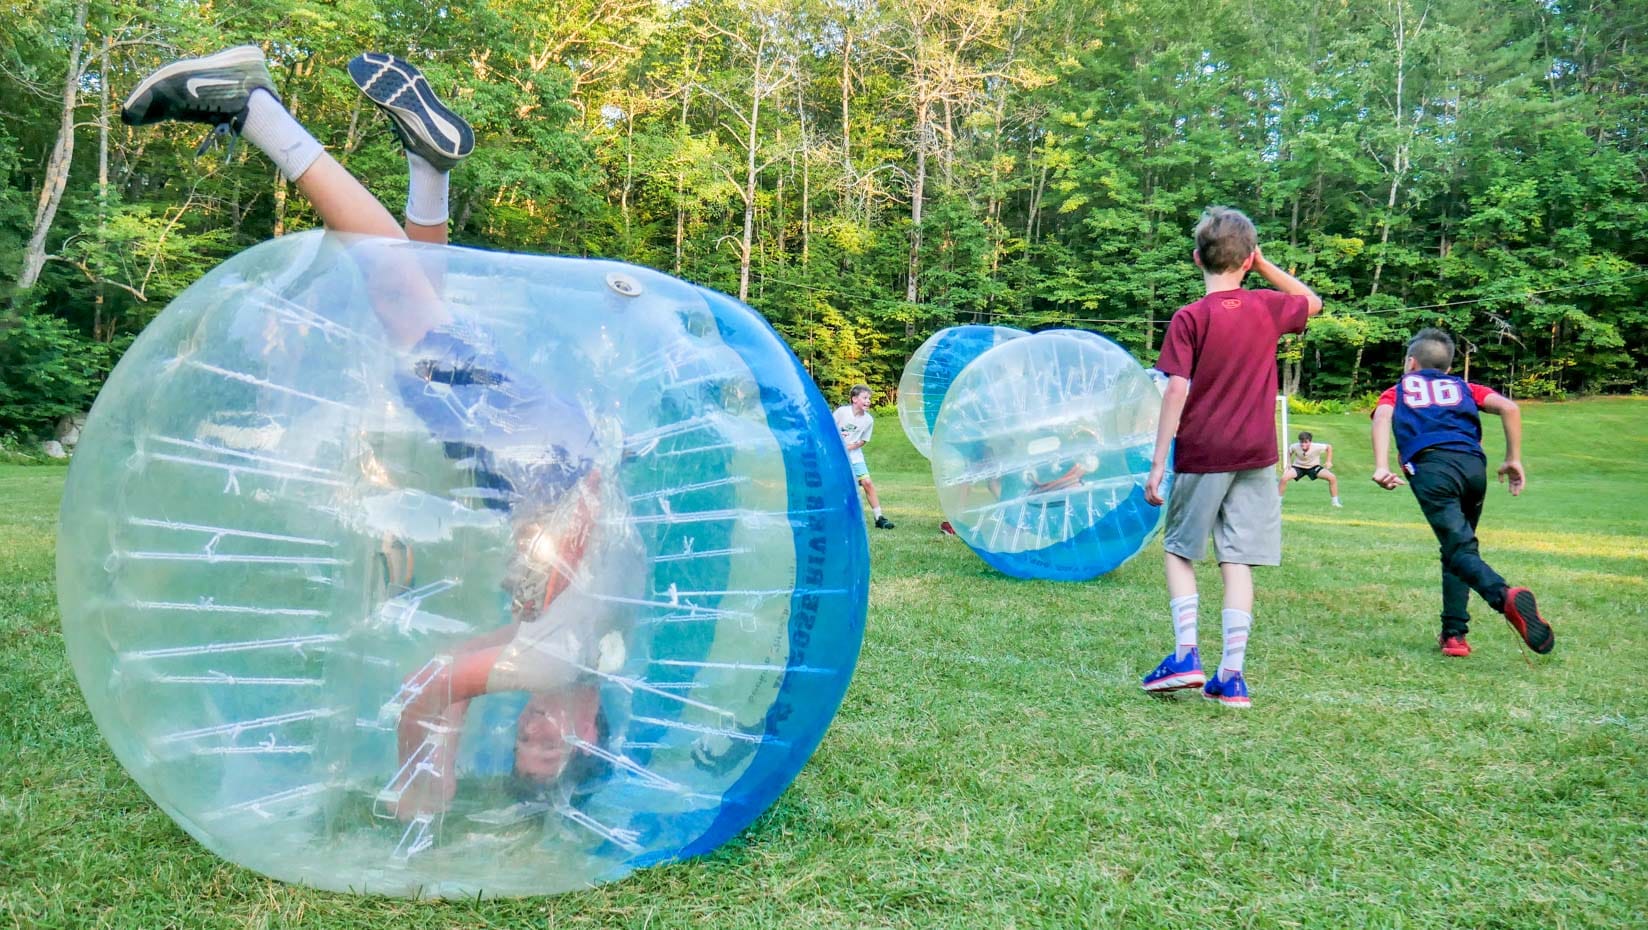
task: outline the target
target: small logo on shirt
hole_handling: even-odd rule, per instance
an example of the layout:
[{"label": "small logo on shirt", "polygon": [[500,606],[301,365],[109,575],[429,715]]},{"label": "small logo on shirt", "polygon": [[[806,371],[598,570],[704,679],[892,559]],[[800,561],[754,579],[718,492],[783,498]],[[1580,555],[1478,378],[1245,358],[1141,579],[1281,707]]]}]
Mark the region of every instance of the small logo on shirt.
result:
[{"label": "small logo on shirt", "polygon": [[1221,306],[1227,310],[1234,310],[1240,308],[1242,304],[1242,300],[1235,298],[1226,298],[1221,301]]}]

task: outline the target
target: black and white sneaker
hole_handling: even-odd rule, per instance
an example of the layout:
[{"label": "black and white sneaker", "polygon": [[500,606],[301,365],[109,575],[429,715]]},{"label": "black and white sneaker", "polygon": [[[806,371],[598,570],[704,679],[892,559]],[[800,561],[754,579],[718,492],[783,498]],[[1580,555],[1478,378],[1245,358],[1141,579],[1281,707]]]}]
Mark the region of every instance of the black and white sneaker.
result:
[{"label": "black and white sneaker", "polygon": [[121,118],[127,125],[140,126],[167,121],[179,121],[204,123],[238,132],[243,126],[251,92],[262,89],[279,99],[260,48],[248,45],[233,48],[202,58],[180,60],[159,68],[140,83],[122,105]]},{"label": "black and white sneaker", "polygon": [[396,134],[406,149],[442,171],[449,171],[474,149],[474,136],[470,125],[440,101],[419,69],[402,59],[385,53],[364,53],[348,62],[347,71],[358,88],[389,117]]}]

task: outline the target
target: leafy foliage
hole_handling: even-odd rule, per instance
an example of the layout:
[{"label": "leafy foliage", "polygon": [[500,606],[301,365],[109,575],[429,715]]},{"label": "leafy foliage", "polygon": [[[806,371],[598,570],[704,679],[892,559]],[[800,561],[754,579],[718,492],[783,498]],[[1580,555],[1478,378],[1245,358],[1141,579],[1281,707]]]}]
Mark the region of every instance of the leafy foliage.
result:
[{"label": "leafy foliage", "polygon": [[[29,384],[40,412],[84,402],[81,384],[45,374],[68,335],[115,348],[206,269],[253,242],[316,224],[312,209],[250,148],[196,158],[200,126],[127,129],[116,118],[123,92],[165,60],[247,41],[263,46],[287,107],[387,204],[405,197],[404,163],[387,125],[356,93],[340,66],[362,48],[406,55],[477,129],[478,149],[452,176],[453,241],[482,248],[621,257],[747,297],[786,335],[828,393],[863,378],[889,396],[905,357],[936,327],[969,321],[1098,329],[1150,361],[1170,313],[1202,292],[1189,258],[1188,231],[1208,203],[1241,206],[1258,222],[1266,254],[1320,291],[1329,310],[1280,355],[1287,388],[1320,399],[1352,399],[1398,371],[1404,337],[1422,325],[1444,325],[1460,338],[1473,378],[1525,394],[1643,390],[1648,337],[1648,105],[1648,6],[1616,2],[1506,6],[1489,15],[1468,0],[1194,0],[692,0],[667,4],[638,0],[426,4],[412,0],[258,0],[230,5],[118,0],[0,1],[10,28],[0,35],[0,296],[36,308],[27,329],[32,376],[3,372],[7,385]],[[13,281],[39,231],[43,270],[23,295]],[[53,181],[51,154],[72,141],[66,174]],[[56,182],[62,202],[48,219],[36,208]],[[6,423],[42,422],[8,408]]]}]

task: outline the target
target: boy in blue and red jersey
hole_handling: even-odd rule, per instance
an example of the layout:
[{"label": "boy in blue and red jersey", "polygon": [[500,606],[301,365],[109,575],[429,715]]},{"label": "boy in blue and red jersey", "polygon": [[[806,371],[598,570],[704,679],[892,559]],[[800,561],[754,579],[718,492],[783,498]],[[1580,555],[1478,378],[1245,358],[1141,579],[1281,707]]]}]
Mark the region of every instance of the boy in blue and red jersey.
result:
[{"label": "boy in blue and red jersey", "polygon": [[1533,593],[1525,587],[1512,587],[1481,558],[1475,533],[1486,495],[1486,457],[1481,444],[1480,411],[1501,416],[1506,436],[1506,459],[1497,471],[1500,481],[1509,480],[1510,494],[1518,496],[1527,483],[1520,457],[1521,425],[1519,408],[1513,401],[1481,385],[1469,383],[1450,374],[1455,345],[1446,332],[1428,327],[1417,333],[1409,344],[1403,379],[1381,396],[1373,414],[1372,442],[1375,470],[1371,480],[1389,491],[1404,481],[1388,468],[1390,437],[1393,424],[1401,466],[1441,546],[1443,604],[1439,645],[1445,656],[1469,656],[1467,604],[1470,590],[1476,590],[1493,609],[1502,613],[1531,649],[1544,655],[1554,647],[1554,632],[1538,611]]}]

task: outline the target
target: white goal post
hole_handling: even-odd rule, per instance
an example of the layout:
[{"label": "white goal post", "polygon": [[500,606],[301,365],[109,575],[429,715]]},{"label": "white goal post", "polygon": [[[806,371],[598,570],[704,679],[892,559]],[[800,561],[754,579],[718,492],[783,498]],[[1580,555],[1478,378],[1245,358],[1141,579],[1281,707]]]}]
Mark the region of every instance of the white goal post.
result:
[{"label": "white goal post", "polygon": [[1279,472],[1287,469],[1287,449],[1290,444],[1289,439],[1290,435],[1288,418],[1289,412],[1288,395],[1278,393],[1276,400],[1279,411],[1280,434],[1279,443]]}]

